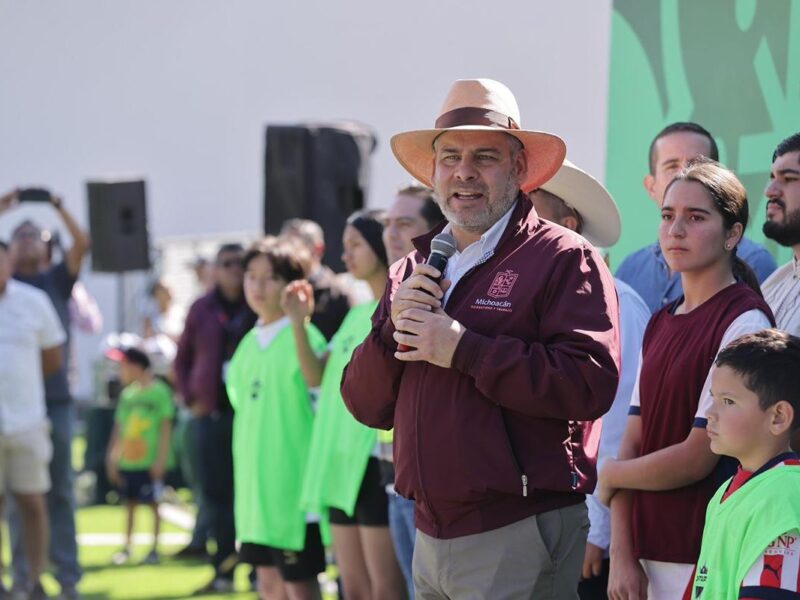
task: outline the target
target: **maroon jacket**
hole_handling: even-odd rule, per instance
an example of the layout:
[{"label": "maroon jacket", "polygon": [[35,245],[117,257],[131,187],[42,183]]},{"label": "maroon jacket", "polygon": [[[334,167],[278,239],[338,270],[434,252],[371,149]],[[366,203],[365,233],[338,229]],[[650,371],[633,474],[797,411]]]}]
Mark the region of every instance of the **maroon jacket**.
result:
[{"label": "maroon jacket", "polygon": [[256,317],[242,297],[230,314],[225,309],[219,292],[215,289],[194,302],[189,311],[173,365],[177,387],[187,406],[199,405],[205,408],[205,413],[228,409],[227,397],[222,380],[222,368],[225,361],[229,360],[242,338],[255,324]]},{"label": "maroon jacket", "polygon": [[431,239],[443,226],[416,240],[418,251],[392,266],[388,287],[373,317],[373,329],[355,353],[343,376],[342,391],[346,405],[358,420],[372,427],[395,429],[394,448],[397,492],[416,501],[416,525],[425,534],[446,539],[495,529],[544,511],[579,503],[594,488],[600,423],[592,424],[611,407],[618,381],[619,352],[617,299],[613,279],[599,253],[579,235],[539,218],[529,200],[522,195],[493,255],[462,278],[452,292],[444,311],[467,328],[455,352],[452,368],[444,369],[425,362],[404,363],[395,359],[394,328],[389,315],[392,295],[418,262],[425,261]]}]

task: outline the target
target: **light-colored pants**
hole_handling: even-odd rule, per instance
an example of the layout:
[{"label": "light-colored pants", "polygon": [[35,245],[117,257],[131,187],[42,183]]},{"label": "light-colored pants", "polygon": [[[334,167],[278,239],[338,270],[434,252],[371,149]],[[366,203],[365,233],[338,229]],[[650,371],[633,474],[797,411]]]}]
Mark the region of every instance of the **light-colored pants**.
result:
[{"label": "light-colored pants", "polygon": [[[77,585],[83,573],[78,562],[78,554],[75,519],[74,477],[71,451],[75,417],[74,406],[70,404],[56,404],[47,406],[48,417],[51,422],[51,439],[53,452],[49,467],[49,472],[52,485],[46,497],[50,530],[49,557],[55,568],[55,577],[63,589],[71,589]],[[21,520],[19,513],[13,506],[13,502],[9,502],[9,527],[12,546],[12,564],[15,584],[24,587],[29,583],[27,560],[23,550]]]},{"label": "light-colored pants", "polygon": [[648,579],[648,600],[678,600],[683,597],[694,569],[694,564],[674,563],[641,559],[640,562]]},{"label": "light-colored pants", "polygon": [[539,514],[501,528],[478,534],[445,540],[433,538],[417,530],[413,562],[414,580],[417,600],[524,600],[578,599],[577,588],[580,577],[589,525],[586,505],[582,502],[572,506]]},{"label": "light-colored pants", "polygon": [[10,434],[0,434],[0,496],[7,491],[23,494],[43,494],[49,490],[51,485],[48,467],[53,453],[48,423],[27,430]]}]

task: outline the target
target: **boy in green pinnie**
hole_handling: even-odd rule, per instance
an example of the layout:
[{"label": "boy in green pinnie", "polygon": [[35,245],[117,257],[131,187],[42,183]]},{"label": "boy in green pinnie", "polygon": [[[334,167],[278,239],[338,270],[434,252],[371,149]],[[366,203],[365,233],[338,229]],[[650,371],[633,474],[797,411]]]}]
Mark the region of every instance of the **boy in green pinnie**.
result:
[{"label": "boy in green pinnie", "polygon": [[153,548],[142,562],[156,565],[159,561],[157,547],[160,525],[158,507],[169,455],[172,422],[175,414],[175,408],[169,386],[153,374],[148,356],[141,350],[132,347],[123,349],[113,349],[106,354],[120,364],[120,378],[125,387],[122,392],[114,419],[114,426],[108,448],[106,465],[109,479],[118,488],[125,499],[127,510],[126,542],[124,548],[113,557],[114,564],[124,564],[130,560],[135,512],[139,503],[150,506],[154,520]]},{"label": "boy in green pinnie", "polygon": [[[300,496],[314,418],[309,390],[300,368],[291,324],[282,305],[288,283],[304,278],[309,256],[304,249],[286,240],[268,238],[257,243],[246,253],[244,287],[246,301],[259,318],[257,325],[240,341],[227,372],[227,391],[234,412],[233,447],[235,497],[235,521],[240,561],[256,566],[260,598],[288,598],[292,600],[311,600],[320,598],[316,575],[325,570],[325,556],[320,534],[319,517],[301,509]],[[310,347],[320,355],[326,348],[325,338],[312,324],[306,323]]]},{"label": "boy in green pinnie", "polygon": [[800,461],[790,446],[790,440],[800,421],[800,339],[774,328],[741,337],[720,352],[712,379],[713,406],[707,411],[707,431],[713,453],[733,456],[741,462],[736,475],[721,486],[708,506],[701,550],[693,582],[683,597],[707,600],[745,598],[793,598],[798,596],[798,561],[800,557]]}]

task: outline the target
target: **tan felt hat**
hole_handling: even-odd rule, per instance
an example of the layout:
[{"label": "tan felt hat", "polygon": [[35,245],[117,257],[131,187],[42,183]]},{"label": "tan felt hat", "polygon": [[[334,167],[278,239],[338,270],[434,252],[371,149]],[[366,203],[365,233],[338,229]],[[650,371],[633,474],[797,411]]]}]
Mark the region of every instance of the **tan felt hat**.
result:
[{"label": "tan felt hat", "polygon": [[524,180],[520,184],[520,188],[525,191],[539,187],[554,175],[562,164],[566,153],[566,146],[562,139],[550,133],[521,129],[518,105],[511,91],[500,82],[489,79],[465,79],[456,81],[450,89],[433,129],[417,130],[397,134],[391,138],[391,147],[397,159],[410,174],[425,185],[431,187],[434,154],[433,143],[438,136],[449,130],[470,131],[502,131],[517,138],[523,144],[528,160],[528,170]]}]

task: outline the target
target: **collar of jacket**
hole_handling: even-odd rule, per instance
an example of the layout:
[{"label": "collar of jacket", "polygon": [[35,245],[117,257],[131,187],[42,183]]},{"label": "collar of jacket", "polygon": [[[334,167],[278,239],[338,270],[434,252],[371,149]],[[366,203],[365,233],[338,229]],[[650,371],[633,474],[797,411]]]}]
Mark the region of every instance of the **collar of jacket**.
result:
[{"label": "collar of jacket", "polygon": [[[520,191],[508,226],[499,240],[497,246],[501,246],[506,240],[516,235],[523,230],[529,231],[537,227],[538,215],[529,198],[525,194]],[[427,260],[430,253],[430,244],[434,237],[440,233],[445,227],[448,221],[444,220],[427,233],[413,239],[412,241],[417,251]]]}]

